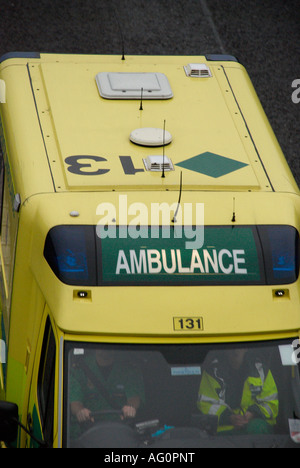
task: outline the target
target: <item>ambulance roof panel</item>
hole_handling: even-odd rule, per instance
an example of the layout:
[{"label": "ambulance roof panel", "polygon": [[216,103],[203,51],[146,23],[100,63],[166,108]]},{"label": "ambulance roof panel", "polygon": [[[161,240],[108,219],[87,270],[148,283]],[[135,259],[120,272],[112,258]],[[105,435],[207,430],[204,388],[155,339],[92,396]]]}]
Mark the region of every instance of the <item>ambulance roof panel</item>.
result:
[{"label": "ambulance roof panel", "polygon": [[[10,58],[0,64],[2,68],[26,63],[39,125],[55,191],[112,191],[178,190],[182,172],[183,189],[204,191],[294,191],[296,186],[281,151],[258,100],[245,69],[231,58],[218,56],[180,57],[128,56],[124,61],[118,56],[87,56],[42,54],[33,58]],[[23,126],[30,126],[29,119],[24,115]],[[41,151],[30,157],[41,158]]]}]

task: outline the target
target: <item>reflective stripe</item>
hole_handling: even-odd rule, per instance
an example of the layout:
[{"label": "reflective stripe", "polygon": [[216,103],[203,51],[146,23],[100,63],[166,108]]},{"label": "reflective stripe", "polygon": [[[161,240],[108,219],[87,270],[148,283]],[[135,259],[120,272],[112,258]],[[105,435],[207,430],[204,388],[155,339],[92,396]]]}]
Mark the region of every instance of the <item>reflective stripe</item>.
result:
[{"label": "reflective stripe", "polygon": [[273,411],[271,407],[266,403],[269,402],[273,402],[277,400],[278,400],[278,393],[275,393],[275,394],[268,396],[262,399],[257,398],[257,402],[268,414],[271,419],[274,417]]},{"label": "reflective stripe", "polygon": [[274,393],[274,394],[267,396],[266,397],[261,399],[257,398],[257,402],[262,402],[271,401],[278,400],[278,393]]},{"label": "reflective stripe", "polygon": [[212,403],[209,409],[208,414],[212,416],[216,416],[221,407],[221,405],[213,404]]},{"label": "reflective stripe", "polygon": [[261,403],[260,404],[260,405],[268,414],[270,418],[273,418],[273,412],[269,405],[263,402]]},{"label": "reflective stripe", "polygon": [[265,376],[262,363],[258,362],[255,365],[256,368],[258,372],[262,382],[262,386],[264,385],[265,377]]},{"label": "reflective stripe", "polygon": [[204,395],[200,395],[198,400],[200,404],[201,403],[208,403],[211,405],[209,409],[208,414],[212,415],[216,415],[220,409],[221,408],[223,407],[231,409],[230,408],[227,404],[226,404],[224,400],[219,400],[208,397]]}]

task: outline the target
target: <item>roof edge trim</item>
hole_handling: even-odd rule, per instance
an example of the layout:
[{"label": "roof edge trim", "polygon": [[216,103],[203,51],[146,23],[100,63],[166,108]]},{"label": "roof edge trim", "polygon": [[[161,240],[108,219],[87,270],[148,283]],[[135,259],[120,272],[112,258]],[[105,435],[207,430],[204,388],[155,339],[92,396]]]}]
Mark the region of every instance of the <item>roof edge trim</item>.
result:
[{"label": "roof edge trim", "polygon": [[39,59],[40,57],[40,53],[38,52],[9,52],[0,57],[0,63],[1,63],[9,59],[20,58],[35,59]]},{"label": "roof edge trim", "polygon": [[226,54],[206,54],[205,57],[207,61],[230,61],[239,63],[239,60],[234,56]]}]

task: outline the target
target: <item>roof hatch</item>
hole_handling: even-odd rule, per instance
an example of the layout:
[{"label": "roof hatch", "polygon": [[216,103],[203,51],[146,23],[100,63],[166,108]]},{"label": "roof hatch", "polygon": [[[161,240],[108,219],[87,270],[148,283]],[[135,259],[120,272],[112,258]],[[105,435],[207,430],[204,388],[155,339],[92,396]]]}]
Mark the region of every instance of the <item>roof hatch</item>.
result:
[{"label": "roof hatch", "polygon": [[99,92],[102,97],[106,99],[141,99],[141,95],[145,99],[157,99],[161,100],[173,98],[173,93],[166,75],[159,73],[140,73],[106,72],[96,74],[96,80]]}]

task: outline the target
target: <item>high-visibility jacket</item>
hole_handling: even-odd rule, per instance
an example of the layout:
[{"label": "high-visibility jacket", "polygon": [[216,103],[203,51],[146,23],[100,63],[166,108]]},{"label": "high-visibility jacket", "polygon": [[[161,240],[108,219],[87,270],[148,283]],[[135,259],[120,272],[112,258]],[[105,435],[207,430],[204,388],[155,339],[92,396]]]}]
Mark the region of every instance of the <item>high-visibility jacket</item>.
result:
[{"label": "high-visibility jacket", "polygon": [[278,414],[279,403],[278,398],[278,393],[275,381],[270,370],[265,368],[259,360],[255,360],[252,365],[248,365],[247,370],[249,370],[248,376],[245,379],[240,403],[238,407],[231,408],[226,400],[226,395],[229,384],[234,385],[234,382],[226,382],[220,361],[216,358],[207,370],[204,371],[201,381],[198,402],[198,407],[201,412],[206,415],[213,415],[218,417],[218,432],[234,429],[230,422],[230,415],[235,414],[243,415],[248,411],[254,414],[255,418],[263,419],[272,426],[276,424],[276,418]]}]

